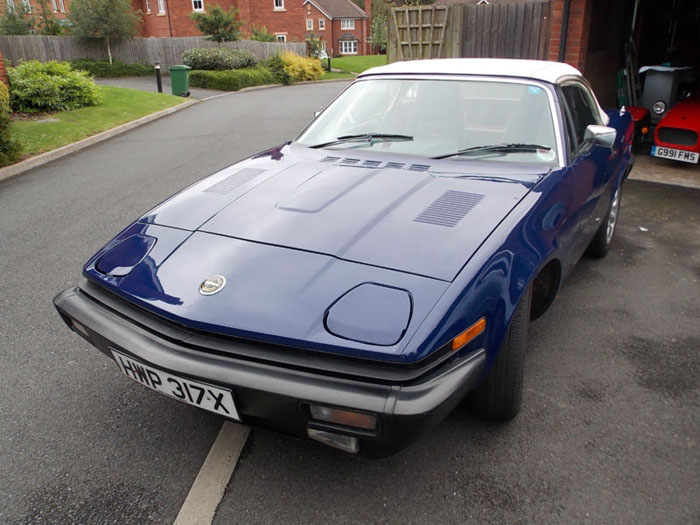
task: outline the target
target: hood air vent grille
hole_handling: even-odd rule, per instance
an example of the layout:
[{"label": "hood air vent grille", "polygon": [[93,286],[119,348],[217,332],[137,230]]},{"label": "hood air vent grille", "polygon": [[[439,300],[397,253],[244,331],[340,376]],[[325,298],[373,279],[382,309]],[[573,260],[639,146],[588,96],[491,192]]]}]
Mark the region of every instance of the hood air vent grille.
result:
[{"label": "hood air vent grille", "polygon": [[449,190],[439,197],[416,217],[413,221],[448,227],[455,227],[466,215],[470,211],[481,201],[483,195],[453,190]]},{"label": "hood air vent grille", "polygon": [[382,161],[374,160],[364,160],[353,158],[343,158],[331,156],[326,156],[319,162],[332,164],[337,162],[341,165],[348,166],[356,166],[366,168],[379,168],[402,169],[418,172],[425,172],[430,170],[431,166],[422,164],[412,164],[407,166],[405,163],[395,162],[389,162],[383,163]]},{"label": "hood air vent grille", "polygon": [[259,169],[246,168],[232,174],[202,191],[212,193],[224,195],[229,193],[267,170]]}]

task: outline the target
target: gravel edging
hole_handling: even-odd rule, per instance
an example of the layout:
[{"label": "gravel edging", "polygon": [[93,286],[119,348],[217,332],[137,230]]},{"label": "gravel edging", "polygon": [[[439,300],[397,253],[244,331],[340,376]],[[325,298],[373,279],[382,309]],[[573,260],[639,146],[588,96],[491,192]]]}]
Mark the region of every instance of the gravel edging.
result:
[{"label": "gravel edging", "polygon": [[81,140],[35,156],[17,163],[0,169],[0,181],[8,179],[91,146],[125,132],[164,117],[200,102],[200,100],[192,99],[175,106],[145,116],[91,136]]}]

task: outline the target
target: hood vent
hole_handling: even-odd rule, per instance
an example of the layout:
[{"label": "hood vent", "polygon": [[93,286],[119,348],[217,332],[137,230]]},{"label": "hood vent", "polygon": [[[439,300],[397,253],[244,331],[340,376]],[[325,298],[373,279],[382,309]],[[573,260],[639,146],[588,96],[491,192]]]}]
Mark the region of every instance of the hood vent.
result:
[{"label": "hood vent", "polygon": [[448,227],[455,227],[466,215],[470,211],[481,201],[484,195],[452,190],[448,190],[439,197],[416,217],[413,221]]},{"label": "hood vent", "polygon": [[266,171],[267,170],[259,169],[247,168],[239,171],[228,176],[211,186],[202,191],[212,193],[224,195],[227,194]]},{"label": "hood vent", "polygon": [[377,160],[363,160],[355,158],[343,158],[331,156],[326,156],[319,162],[332,164],[337,162],[341,165],[346,166],[356,166],[366,168],[374,168],[403,169],[416,172],[428,172],[432,166],[423,164],[411,164],[407,166],[405,163],[395,162],[384,162]]}]

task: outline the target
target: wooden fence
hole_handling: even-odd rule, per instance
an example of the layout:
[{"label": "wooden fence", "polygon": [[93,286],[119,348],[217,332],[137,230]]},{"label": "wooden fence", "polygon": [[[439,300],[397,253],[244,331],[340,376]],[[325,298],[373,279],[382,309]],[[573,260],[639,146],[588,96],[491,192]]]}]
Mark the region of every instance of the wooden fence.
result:
[{"label": "wooden fence", "polygon": [[465,3],[452,3],[445,5],[394,8],[389,18],[387,55],[388,62],[424,58],[485,57],[492,58],[517,58],[546,59],[550,28],[551,0],[507,1],[478,5],[475,0],[465,0]]},{"label": "wooden fence", "polygon": [[[84,58],[107,60],[107,54],[105,46],[98,42],[82,42],[72,37],[64,36],[52,36],[31,35],[27,36],[0,36],[0,49],[5,60],[10,60],[14,65],[20,60],[36,59],[43,62],[51,60],[63,61]],[[159,61],[163,70],[167,71],[168,66],[182,63],[182,54],[185,50],[198,47],[217,47],[216,43],[207,40],[203,37],[174,37],[170,38],[137,38],[112,45],[113,58],[128,63],[152,63]],[[258,59],[264,59],[279,51],[288,50],[306,56],[306,43],[284,43],[241,40],[241,41],[222,43],[222,47],[233,49],[244,49],[253,52]]]}]

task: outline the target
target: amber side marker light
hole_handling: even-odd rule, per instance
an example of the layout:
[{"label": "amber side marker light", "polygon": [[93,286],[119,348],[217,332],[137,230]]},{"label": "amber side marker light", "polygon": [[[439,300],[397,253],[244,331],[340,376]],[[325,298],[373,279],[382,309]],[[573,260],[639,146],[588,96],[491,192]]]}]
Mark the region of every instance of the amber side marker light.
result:
[{"label": "amber side marker light", "polygon": [[484,332],[486,325],[486,321],[483,317],[453,339],[452,344],[452,350],[457,350],[461,348],[471,341]]},{"label": "amber side marker light", "polygon": [[649,132],[649,128],[647,127],[643,127],[641,128],[641,132],[644,136],[645,135]]}]

